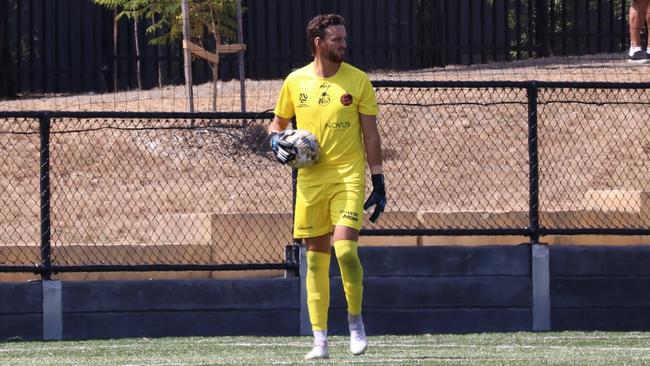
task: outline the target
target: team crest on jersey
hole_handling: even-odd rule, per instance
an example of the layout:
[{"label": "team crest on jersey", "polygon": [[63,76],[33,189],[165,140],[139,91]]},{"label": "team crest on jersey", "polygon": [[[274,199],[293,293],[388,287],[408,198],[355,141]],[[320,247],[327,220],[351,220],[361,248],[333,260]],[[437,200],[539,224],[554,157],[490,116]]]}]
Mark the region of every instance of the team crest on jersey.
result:
[{"label": "team crest on jersey", "polygon": [[329,95],[325,92],[323,92],[319,98],[319,105],[324,106],[328,105],[330,103],[331,99]]},{"label": "team crest on jersey", "polygon": [[307,107],[308,105],[306,102],[308,98],[308,97],[307,93],[301,92],[298,97],[299,103],[297,106],[298,107]]},{"label": "team crest on jersey", "polygon": [[340,101],[342,105],[347,106],[351,104],[352,104],[353,100],[352,95],[348,93],[346,93],[341,96]]},{"label": "team crest on jersey", "polygon": [[326,106],[330,103],[331,99],[328,93],[328,90],[330,86],[330,83],[324,83],[319,86],[321,90],[318,102],[320,106]]}]

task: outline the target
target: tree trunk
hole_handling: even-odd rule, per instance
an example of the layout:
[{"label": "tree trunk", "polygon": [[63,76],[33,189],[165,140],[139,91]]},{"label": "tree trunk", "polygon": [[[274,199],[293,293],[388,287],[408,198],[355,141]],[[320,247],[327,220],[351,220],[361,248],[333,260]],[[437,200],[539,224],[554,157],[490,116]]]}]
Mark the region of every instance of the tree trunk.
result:
[{"label": "tree trunk", "polygon": [[217,110],[217,92],[218,70],[218,66],[219,56],[217,52],[217,63],[213,65],[211,65],[212,69],[213,84],[212,87],[212,112],[216,112]]},{"label": "tree trunk", "polygon": [[133,23],[134,25],[134,38],[135,42],[136,60],[136,72],[138,87],[139,91],[143,89],[141,73],[141,68],[140,49],[138,33],[139,33],[139,27],[138,22],[140,21],[136,18]]},{"label": "tree trunk", "polygon": [[114,92],[118,90],[118,62],[117,58],[118,46],[118,39],[119,29],[118,22],[116,19],[118,13],[118,9],[116,8],[113,15],[114,24],[113,29],[113,90]]},{"label": "tree trunk", "polygon": [[213,35],[215,40],[215,44],[216,64],[212,65],[213,77],[212,100],[212,111],[215,112],[217,111],[217,91],[218,75],[218,69],[220,56],[219,51],[219,46],[221,43],[221,35],[219,29],[220,24],[219,22],[218,13],[215,12],[212,6],[210,6],[210,12],[212,23],[212,27]]},{"label": "tree trunk", "polygon": [[[164,45],[160,44],[157,47],[157,58],[156,62],[158,71],[158,88],[163,88],[165,75],[164,76],[165,60],[164,62],[162,58],[163,52],[163,46]],[[155,25],[156,20],[154,15],[151,20],[153,25],[154,23]],[[156,32],[156,36],[160,36],[161,30],[157,30]]]}]

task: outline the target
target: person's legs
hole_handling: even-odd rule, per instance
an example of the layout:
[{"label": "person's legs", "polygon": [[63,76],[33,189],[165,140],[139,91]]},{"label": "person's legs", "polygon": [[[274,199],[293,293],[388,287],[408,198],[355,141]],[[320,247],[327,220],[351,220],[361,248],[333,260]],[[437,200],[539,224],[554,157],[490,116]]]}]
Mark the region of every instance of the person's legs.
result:
[{"label": "person's legs", "polygon": [[334,241],[334,247],[341,274],[342,281],[347,303],[349,331],[350,331],[350,351],[355,355],[360,355],[364,353],[368,346],[364,324],[362,318],[363,274],[363,269],[358,254],[358,230],[343,226],[337,226],[335,230]]},{"label": "person's legs", "polygon": [[361,316],[362,308],[363,282],[363,269],[358,254],[358,239],[363,213],[363,185],[340,185],[339,189],[334,195],[331,206],[332,221],[336,224],[333,235],[334,248],[340,270],[347,303],[349,328],[351,336],[350,341],[350,349],[355,356],[364,353],[368,344],[366,339],[363,321]]},{"label": "person's legs", "polygon": [[329,357],[327,337],[327,329],[328,313],[330,298],[330,284],[329,279],[330,257],[330,233],[322,236],[304,239],[307,247],[307,267],[306,280],[307,302],[310,320],[314,337],[314,346],[310,352],[305,356],[305,359],[321,359]]},{"label": "person's legs", "polygon": [[[355,315],[359,315],[361,311],[363,287],[362,285],[363,273],[363,269],[360,262],[357,249],[358,245],[357,239],[353,238],[354,234],[337,238],[335,235],[334,242],[334,249],[341,273],[341,276],[347,302],[347,307],[348,313]],[[353,230],[354,229],[346,228],[345,229]]]},{"label": "person's legs", "polygon": [[647,56],[641,47],[641,31],[646,20],[648,4],[650,0],[633,0],[630,7],[629,14],[629,33],[630,37],[629,61],[635,63],[643,63],[647,62]]},{"label": "person's legs", "polygon": [[[640,36],[641,31],[643,26],[644,16],[641,16],[641,8],[647,0],[633,0],[630,7],[629,12],[629,27],[630,45],[631,49],[633,48],[640,47],[641,43]],[[645,7],[642,8],[645,9]]]},{"label": "person's legs", "polygon": [[328,234],[322,236],[304,239],[307,247],[307,271],[306,275],[307,297],[308,307],[313,331],[327,331],[327,321],[330,297],[329,273],[331,252],[330,245],[330,235]]},{"label": "person's legs", "polygon": [[307,306],[314,336],[314,347],[304,358],[309,359],[321,359],[329,357],[327,342],[327,318],[330,299],[329,270],[331,253],[330,240],[332,224],[329,213],[329,200],[326,193],[329,188],[325,185],[304,187],[299,182],[296,193],[296,202],[294,214],[294,237],[303,238],[307,248],[306,259],[307,268],[306,277]]},{"label": "person's legs", "polygon": [[645,18],[646,34],[647,37],[646,42],[646,52],[650,58],[650,0],[641,0],[639,4],[643,12],[644,13],[640,15],[646,15],[642,18]]}]

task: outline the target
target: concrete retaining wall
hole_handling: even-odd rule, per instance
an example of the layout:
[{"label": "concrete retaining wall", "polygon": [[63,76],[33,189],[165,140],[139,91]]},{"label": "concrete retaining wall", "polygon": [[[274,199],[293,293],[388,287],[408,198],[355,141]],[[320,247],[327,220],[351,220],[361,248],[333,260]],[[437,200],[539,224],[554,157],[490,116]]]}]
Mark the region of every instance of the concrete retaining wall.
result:
[{"label": "concrete retaining wall", "polygon": [[[299,278],[264,278],[260,279],[219,279],[128,281],[60,281],[60,323],[52,312],[44,311],[44,303],[51,307],[54,296],[45,292],[41,282],[15,283],[0,283],[0,339],[15,338],[33,340],[43,339],[43,334],[56,334],[56,325],[60,324],[62,339],[182,336],[259,335],[300,335],[301,288]],[[523,331],[532,329],[532,292],[531,249],[529,245],[488,246],[362,247],[360,251],[365,271],[364,315],[369,334],[413,334],[451,332]],[[550,245],[550,309],[552,330],[582,329],[587,330],[650,330],[650,297],[646,288],[650,280],[650,246],[568,246]],[[330,333],[343,335],[346,331],[344,296],[335,260],[332,260]]]}]

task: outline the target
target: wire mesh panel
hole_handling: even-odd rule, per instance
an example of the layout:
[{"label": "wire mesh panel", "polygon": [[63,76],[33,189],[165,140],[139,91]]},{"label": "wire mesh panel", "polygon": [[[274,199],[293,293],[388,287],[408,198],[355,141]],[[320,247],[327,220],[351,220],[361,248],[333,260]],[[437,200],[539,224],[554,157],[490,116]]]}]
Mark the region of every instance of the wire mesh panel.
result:
[{"label": "wire mesh panel", "polygon": [[161,119],[153,117],[144,119],[103,119],[59,118],[53,120],[51,133],[52,265],[72,265],[113,264],[127,265],[152,264],[218,264],[283,263],[284,246],[291,242],[291,175],[289,169],[274,162],[267,146],[266,120],[207,120]]},{"label": "wire mesh panel", "polygon": [[649,196],[650,178],[650,139],[648,135],[650,124],[650,89],[595,89],[545,88],[540,90],[538,104],[539,120],[540,192],[540,225],[555,228],[650,228],[650,200]]},{"label": "wire mesh panel", "polygon": [[23,118],[0,119],[0,145],[2,149],[0,156],[0,266],[17,266],[34,265],[40,263],[40,224],[39,177],[40,144],[38,119]]},{"label": "wire mesh panel", "polygon": [[408,212],[415,213],[415,220],[409,220],[413,215],[396,216],[396,221],[384,220],[368,228],[428,228],[437,229],[458,228],[462,229],[523,228],[528,225],[528,180],[527,103],[526,90],[513,88],[492,88],[488,89],[431,87],[381,87],[376,91],[380,106],[379,125],[384,149],[389,211]]},{"label": "wire mesh panel", "polygon": [[[270,114],[201,114],[92,112],[5,112],[0,119],[0,205],[0,271],[50,271],[50,261],[54,271],[104,270],[111,265],[118,270],[152,270],[151,266],[175,266],[174,270],[248,269],[295,268],[295,260],[285,256],[286,245],[292,242],[293,187],[290,169],[277,163],[269,150],[267,131]],[[377,225],[364,221],[364,233],[371,235],[479,235],[488,234],[521,235],[570,234],[611,233],[646,235],[650,232],[650,141],[649,137],[650,87],[646,84],[594,84],[530,82],[414,82],[386,81],[375,83],[380,112],[378,119],[383,148],[388,201],[387,210]]]}]

